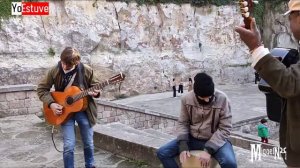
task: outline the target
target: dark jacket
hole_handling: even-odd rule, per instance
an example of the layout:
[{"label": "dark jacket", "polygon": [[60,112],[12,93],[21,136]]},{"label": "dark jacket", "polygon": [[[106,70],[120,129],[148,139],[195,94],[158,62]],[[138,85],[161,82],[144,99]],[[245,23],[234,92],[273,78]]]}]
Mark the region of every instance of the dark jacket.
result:
[{"label": "dark jacket", "polygon": [[189,140],[189,134],[195,138],[203,140],[207,140],[205,147],[211,154],[215,153],[219,148],[223,146],[228,138],[229,138],[232,127],[232,117],[231,110],[228,98],[222,91],[216,90],[215,92],[213,101],[208,105],[200,105],[197,100],[194,92],[189,92],[182,98],[181,102],[181,110],[178,123],[178,135],[177,140],[181,141],[180,146],[180,152],[184,150],[188,150],[185,145],[181,143]]},{"label": "dark jacket", "polygon": [[300,104],[300,63],[294,64],[288,68],[277,59],[268,54],[258,61],[258,62],[254,67],[260,75],[271,87],[275,91],[282,97],[286,99],[285,107],[282,113],[281,117],[279,135],[280,141],[280,145],[282,148],[286,147],[287,157],[286,161],[284,156],[283,158],[288,166],[300,167]]},{"label": "dark jacket", "polygon": [[[62,74],[64,73],[61,67],[59,62],[58,65],[57,65],[53,67],[48,71],[46,76],[42,80],[39,84],[37,89],[37,93],[40,100],[44,103],[48,104],[48,105],[53,102],[55,102],[50,93],[50,89],[52,88],[52,85],[54,85],[54,89],[61,88],[62,82]],[[93,72],[92,68],[87,65],[83,64],[81,64],[83,68],[82,70],[84,75],[84,81],[85,79],[84,86],[82,86],[86,89],[91,87],[96,84],[97,84],[96,80],[94,79]],[[91,126],[95,125],[96,124],[97,116],[97,111],[96,104],[91,96],[88,96],[88,106],[86,110],[87,115]],[[78,73],[78,71],[74,81],[72,85],[74,86],[74,85],[79,87]]]}]

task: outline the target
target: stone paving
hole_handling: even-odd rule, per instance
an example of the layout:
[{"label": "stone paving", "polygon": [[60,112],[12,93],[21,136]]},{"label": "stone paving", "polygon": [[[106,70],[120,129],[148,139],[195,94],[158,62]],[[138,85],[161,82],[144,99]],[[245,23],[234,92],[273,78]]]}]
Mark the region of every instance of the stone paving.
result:
[{"label": "stone paving", "polygon": [[[56,151],[51,140],[51,127],[47,125],[41,119],[34,115],[23,115],[19,116],[0,118],[0,168],[52,168],[63,167],[62,154]],[[116,156],[111,153],[95,148],[95,156],[96,166],[100,168],[132,168],[139,167],[139,163],[128,160],[128,159]],[[75,151],[75,166],[79,168],[84,168],[84,159],[82,146],[80,145],[81,141],[78,141]],[[57,136],[60,134],[55,134],[55,140],[59,150],[62,149],[62,144],[61,137]]]},{"label": "stone paving", "polygon": [[[34,115],[22,115],[18,116],[15,116],[0,118],[0,167],[15,168],[39,168],[45,167],[49,168],[56,167],[63,167],[62,154],[55,150],[51,138],[51,127],[38,117]],[[265,96],[257,89],[257,85],[248,84],[236,86],[224,85],[216,86],[225,92],[231,100],[232,104],[233,120],[235,122],[246,120],[253,117],[261,116],[265,116]],[[125,104],[137,107],[146,108],[156,111],[176,116],[180,112],[178,111],[180,104],[180,97],[172,98],[172,92],[166,92],[164,93],[142,95],[115,101],[117,103]],[[106,168],[126,168],[145,167],[143,162],[135,161],[131,161],[125,158],[118,156],[106,151],[96,148],[95,153],[96,166]],[[83,149],[81,145],[79,140],[75,152],[75,165],[79,168],[84,167]],[[270,159],[260,164],[256,165],[260,167],[281,167],[285,167],[282,161],[278,162],[273,159]],[[239,148],[235,148],[235,152],[238,158],[244,158],[249,157],[249,151]],[[59,149],[62,149],[62,142],[59,134],[55,134],[55,141]],[[247,167],[241,159],[238,159],[239,167]],[[256,166],[252,164],[251,167]]]},{"label": "stone paving", "polygon": [[[21,115],[19,116],[6,117],[0,119],[0,167],[11,168],[52,168],[63,167],[62,154],[56,151],[53,146],[51,139],[51,127],[45,124],[46,123],[35,115]],[[100,149],[96,147],[95,152],[95,156],[96,166],[99,168],[138,168],[149,167],[142,162],[129,160]],[[262,158],[262,161],[257,161],[257,163],[253,163],[249,162],[250,152],[242,148],[234,147],[239,167],[244,168],[269,168],[283,168],[285,167],[282,161],[277,161],[270,157],[266,157]],[[82,147],[79,142],[75,150],[75,162],[76,168],[83,168],[84,166]],[[62,149],[62,143],[60,139],[59,134],[55,134],[55,141],[59,149]],[[125,132],[123,131],[119,129],[118,131],[114,131],[114,134],[121,134]],[[134,131],[129,133],[131,135],[138,131]],[[246,159],[244,162],[242,158]]]},{"label": "stone paving", "polygon": [[[265,95],[259,91],[257,85],[253,84],[247,84],[243,85],[217,85],[216,88],[226,93],[230,100],[232,108],[233,122],[234,123],[245,120],[257,117],[266,116],[266,102]],[[140,95],[137,96],[113,101],[113,102],[126,105],[142,108],[149,109],[153,111],[158,111],[156,112],[167,114],[175,116],[179,116],[180,104],[181,106],[180,97],[183,95],[179,94],[176,98],[172,98],[173,94],[172,92],[165,92],[161,93]],[[185,89],[183,93],[188,93]]]}]

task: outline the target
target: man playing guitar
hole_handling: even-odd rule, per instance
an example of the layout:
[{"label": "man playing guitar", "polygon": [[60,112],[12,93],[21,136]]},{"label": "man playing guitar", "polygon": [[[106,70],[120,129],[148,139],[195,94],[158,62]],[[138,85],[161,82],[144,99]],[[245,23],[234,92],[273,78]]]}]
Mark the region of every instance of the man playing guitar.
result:
[{"label": "man playing guitar", "polygon": [[[43,101],[46,107],[50,108],[53,112],[52,116],[60,116],[64,115],[64,105],[58,103],[50,91],[50,90],[54,84],[55,91],[63,92],[69,88],[76,86],[82,89],[86,89],[89,88],[97,83],[94,77],[92,68],[87,65],[80,63],[80,54],[77,49],[70,47],[66,47],[61,54],[59,63],[53,67],[48,71],[46,76],[39,84],[37,89],[37,93],[41,101]],[[74,168],[74,151],[76,139],[75,136],[75,121],[77,122],[79,127],[84,147],[85,168],[90,168],[94,167],[94,151],[93,134],[93,130],[92,126],[96,124],[97,114],[96,105],[92,97],[100,97],[100,90],[95,89],[88,92],[86,99],[86,103],[85,108],[70,115],[68,115],[67,119],[63,121],[61,125],[63,136],[64,147],[63,148],[63,152],[64,168]]]}]

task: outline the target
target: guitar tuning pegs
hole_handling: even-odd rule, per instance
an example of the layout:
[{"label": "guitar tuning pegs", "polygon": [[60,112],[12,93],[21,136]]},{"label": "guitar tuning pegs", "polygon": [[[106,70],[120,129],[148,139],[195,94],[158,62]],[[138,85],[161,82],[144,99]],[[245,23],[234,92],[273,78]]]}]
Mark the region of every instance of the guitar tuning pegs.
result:
[{"label": "guitar tuning pegs", "polygon": [[244,13],[242,13],[242,16],[246,18],[248,18],[250,15],[250,13],[248,12]]},{"label": "guitar tuning pegs", "polygon": [[249,11],[249,8],[247,7],[243,8],[241,8],[242,12],[246,13],[247,12]]},{"label": "guitar tuning pegs", "polygon": [[240,6],[244,7],[248,6],[248,2],[246,1],[240,1],[239,4],[240,2]]}]

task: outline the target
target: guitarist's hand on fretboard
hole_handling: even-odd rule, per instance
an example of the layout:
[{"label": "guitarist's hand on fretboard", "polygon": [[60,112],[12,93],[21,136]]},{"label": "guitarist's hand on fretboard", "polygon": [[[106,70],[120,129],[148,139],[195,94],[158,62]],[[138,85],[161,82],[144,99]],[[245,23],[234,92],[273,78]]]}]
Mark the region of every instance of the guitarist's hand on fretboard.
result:
[{"label": "guitarist's hand on fretboard", "polygon": [[88,92],[88,95],[95,97],[97,96],[98,98],[100,95],[100,90],[94,90],[90,92]]},{"label": "guitarist's hand on fretboard", "polygon": [[63,106],[60,105],[56,103],[51,103],[50,108],[52,109],[53,113],[57,115],[61,115],[62,113]]}]

